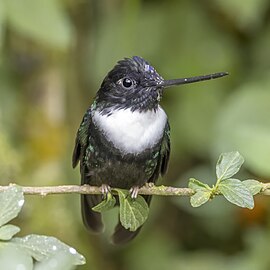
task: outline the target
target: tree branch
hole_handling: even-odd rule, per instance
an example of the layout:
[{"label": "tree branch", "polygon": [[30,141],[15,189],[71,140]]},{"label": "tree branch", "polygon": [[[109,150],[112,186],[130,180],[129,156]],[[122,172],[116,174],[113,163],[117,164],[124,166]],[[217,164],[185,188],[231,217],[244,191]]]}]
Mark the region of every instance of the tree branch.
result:
[{"label": "tree branch", "polygon": [[[96,186],[82,185],[83,186],[75,185],[61,185],[59,186],[21,186],[24,194],[27,195],[39,195],[43,196],[55,194],[101,194],[101,188]],[[140,188],[138,194],[145,195],[173,196],[191,196],[195,194],[194,190],[190,188],[182,188],[167,186],[156,186],[152,183],[150,183]],[[263,183],[263,187],[260,193],[261,194],[270,196],[270,183]],[[11,184],[8,186],[0,186],[0,192],[8,189],[10,185],[15,185]],[[112,188],[112,193],[117,194],[114,188]]]},{"label": "tree branch", "polygon": [[[85,185],[80,186],[78,185],[63,185],[59,186],[21,186],[24,194],[27,195],[39,195],[44,196],[54,194],[101,194],[101,187]],[[193,190],[189,188],[179,188],[167,186],[156,186],[150,183],[140,188],[138,194],[145,195],[149,195],[172,196],[190,196],[194,194]],[[10,186],[0,186],[0,192],[6,190]],[[112,193],[117,194],[113,187],[112,189]],[[9,185],[14,185],[13,183]]]}]

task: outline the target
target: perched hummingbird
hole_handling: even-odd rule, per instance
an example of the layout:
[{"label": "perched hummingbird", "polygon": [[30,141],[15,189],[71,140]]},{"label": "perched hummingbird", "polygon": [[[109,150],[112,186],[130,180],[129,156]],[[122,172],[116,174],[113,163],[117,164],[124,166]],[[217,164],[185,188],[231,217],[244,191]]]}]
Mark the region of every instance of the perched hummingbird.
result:
[{"label": "perched hummingbird", "polygon": [[[136,198],[140,187],[149,182],[155,183],[159,177],[166,173],[170,154],[170,129],[166,113],[159,104],[164,90],[167,87],[223,77],[229,73],[224,72],[195,77],[171,80],[164,80],[150,64],[141,57],[136,56],[120,60],[104,79],[97,93],[93,103],[86,112],[78,129],[72,161],[73,169],[80,162],[81,183],[101,187],[104,196],[110,192],[110,187],[128,189],[132,198]],[[91,208],[102,201],[102,195],[81,195],[81,205],[83,221],[88,230],[99,233],[104,229],[100,213],[94,212]],[[119,222],[112,237],[113,243],[118,244],[126,243],[135,237],[141,228],[134,232],[125,229]],[[150,204],[151,196],[144,196],[146,202]]]}]

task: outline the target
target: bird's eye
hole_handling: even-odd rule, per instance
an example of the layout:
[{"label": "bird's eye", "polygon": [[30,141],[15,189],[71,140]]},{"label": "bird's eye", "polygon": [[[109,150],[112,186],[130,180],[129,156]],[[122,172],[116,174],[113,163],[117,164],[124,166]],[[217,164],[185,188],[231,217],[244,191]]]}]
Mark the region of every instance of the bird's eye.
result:
[{"label": "bird's eye", "polygon": [[122,86],[127,89],[129,89],[133,87],[135,83],[132,79],[128,78],[124,78],[120,81],[122,82]]}]

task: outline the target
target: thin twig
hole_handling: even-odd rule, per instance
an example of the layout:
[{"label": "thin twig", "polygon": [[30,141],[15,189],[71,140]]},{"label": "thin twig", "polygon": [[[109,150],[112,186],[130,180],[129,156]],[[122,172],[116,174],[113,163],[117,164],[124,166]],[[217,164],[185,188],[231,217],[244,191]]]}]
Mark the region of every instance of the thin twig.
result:
[{"label": "thin twig", "polygon": [[[82,185],[83,186],[73,185],[62,185],[60,186],[21,186],[24,194],[27,195],[39,195],[44,196],[54,194],[101,194],[101,188],[96,186]],[[156,186],[153,184],[148,184],[148,185],[141,187],[138,194],[145,195],[149,195],[172,196],[190,196],[194,194],[193,190],[189,188],[179,188],[167,186]],[[8,186],[0,186],[0,192],[8,189],[10,185],[15,185],[11,184]],[[112,191],[115,195],[116,193],[112,187]]]},{"label": "thin twig", "polygon": [[[43,196],[57,194],[101,194],[101,188],[96,186],[82,185],[83,186],[77,185],[61,185],[59,186],[21,186],[22,190],[25,195],[39,195]],[[157,186],[152,183],[148,183],[148,184],[140,188],[138,194],[145,195],[173,196],[191,196],[195,194],[194,190],[190,188],[183,188],[167,186]],[[263,187],[260,194],[270,196],[270,183],[263,183]],[[0,186],[0,192],[8,189],[12,185],[16,184],[11,184],[7,186]],[[114,188],[111,188],[113,194],[117,194]]]}]

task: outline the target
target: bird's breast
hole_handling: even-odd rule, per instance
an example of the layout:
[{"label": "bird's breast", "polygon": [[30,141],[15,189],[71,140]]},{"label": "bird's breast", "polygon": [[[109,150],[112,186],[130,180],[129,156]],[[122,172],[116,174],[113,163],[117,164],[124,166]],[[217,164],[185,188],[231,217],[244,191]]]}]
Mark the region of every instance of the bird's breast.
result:
[{"label": "bird's breast", "polygon": [[164,129],[167,121],[167,116],[163,109],[159,106],[156,111],[150,110],[145,112],[133,111],[133,112],[129,109],[122,109],[114,111],[109,115],[104,115],[97,111],[93,111],[93,121],[96,126],[105,136],[108,141],[112,142],[115,147],[121,151],[126,154],[130,153],[135,154],[143,152],[145,150],[155,146],[159,142],[162,137],[164,133]]}]

